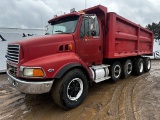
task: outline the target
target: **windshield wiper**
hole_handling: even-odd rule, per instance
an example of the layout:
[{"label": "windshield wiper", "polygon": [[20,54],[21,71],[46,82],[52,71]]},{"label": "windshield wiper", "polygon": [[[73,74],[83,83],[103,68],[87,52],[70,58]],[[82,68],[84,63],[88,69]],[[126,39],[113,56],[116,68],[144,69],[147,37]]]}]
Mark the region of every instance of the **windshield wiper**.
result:
[{"label": "windshield wiper", "polygon": [[45,35],[49,35],[49,33],[45,33]]},{"label": "windshield wiper", "polygon": [[60,32],[59,35],[61,33],[66,34],[70,34],[72,32],[64,32],[60,30],[55,31],[53,32]]},{"label": "windshield wiper", "polygon": [[58,30],[54,32],[59,32],[63,33],[63,31],[59,30]]}]

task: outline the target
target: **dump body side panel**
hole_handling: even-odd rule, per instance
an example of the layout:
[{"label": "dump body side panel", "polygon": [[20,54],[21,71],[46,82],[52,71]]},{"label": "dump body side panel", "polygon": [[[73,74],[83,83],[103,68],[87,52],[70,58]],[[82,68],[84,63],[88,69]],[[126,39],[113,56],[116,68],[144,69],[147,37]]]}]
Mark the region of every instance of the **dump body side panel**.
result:
[{"label": "dump body side panel", "polygon": [[108,32],[107,30],[106,36],[104,47],[104,58],[119,58],[132,56],[143,55],[151,55],[153,50],[153,33],[150,31],[120,16],[115,13],[111,13],[113,12],[107,14],[107,26]]}]

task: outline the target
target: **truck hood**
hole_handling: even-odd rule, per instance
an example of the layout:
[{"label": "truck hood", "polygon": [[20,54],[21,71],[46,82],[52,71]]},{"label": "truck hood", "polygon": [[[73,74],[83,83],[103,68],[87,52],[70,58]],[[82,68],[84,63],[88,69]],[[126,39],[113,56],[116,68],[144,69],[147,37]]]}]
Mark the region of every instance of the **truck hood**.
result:
[{"label": "truck hood", "polygon": [[20,45],[22,50],[21,49],[21,54],[24,54],[22,55],[24,60],[25,60],[24,62],[28,61],[29,60],[35,59],[44,56],[42,57],[46,56],[51,55],[58,53],[63,52],[63,49],[62,51],[58,50],[60,49],[60,46],[65,46],[67,44],[72,44],[74,47],[73,35],[71,34],[58,34],[54,35],[48,35],[36,37],[31,38],[24,40],[18,41],[10,44],[18,44]]}]

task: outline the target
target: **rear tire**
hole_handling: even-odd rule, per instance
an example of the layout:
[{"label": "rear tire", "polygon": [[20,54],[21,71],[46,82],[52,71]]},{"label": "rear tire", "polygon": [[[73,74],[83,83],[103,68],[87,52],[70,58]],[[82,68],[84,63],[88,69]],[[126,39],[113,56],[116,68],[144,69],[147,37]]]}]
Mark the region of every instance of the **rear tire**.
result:
[{"label": "rear tire", "polygon": [[111,65],[110,71],[111,71],[110,75],[113,82],[114,81],[115,83],[115,81],[119,80],[119,79],[121,76],[122,68],[121,67],[121,63],[117,61],[115,62]]},{"label": "rear tire", "polygon": [[151,61],[149,57],[145,57],[143,58],[144,62],[144,72],[149,72],[151,68]]},{"label": "rear tire", "polygon": [[133,67],[132,61],[129,59],[125,61],[122,63],[122,77],[125,78],[126,78],[131,75]]},{"label": "rear tire", "polygon": [[86,77],[82,71],[78,69],[74,69],[66,74],[63,78],[55,81],[54,84],[52,91],[52,97],[55,103],[60,106],[66,109],[71,109],[76,107],[82,103],[86,96],[88,92],[88,82]]},{"label": "rear tire", "polygon": [[137,58],[134,63],[133,70],[134,70],[134,74],[138,76],[142,74],[143,74],[144,68],[144,64],[142,63],[144,63],[142,58]]}]

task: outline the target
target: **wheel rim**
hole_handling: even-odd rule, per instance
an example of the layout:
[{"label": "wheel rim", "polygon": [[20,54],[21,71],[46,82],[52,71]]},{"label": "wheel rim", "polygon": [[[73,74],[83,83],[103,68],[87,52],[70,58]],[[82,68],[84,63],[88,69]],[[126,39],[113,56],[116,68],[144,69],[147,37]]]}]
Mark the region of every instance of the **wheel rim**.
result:
[{"label": "wheel rim", "polygon": [[140,62],[139,69],[140,73],[144,72],[143,71],[143,62]]},{"label": "wheel rim", "polygon": [[128,63],[127,68],[127,72],[129,75],[132,71],[132,63]]},{"label": "wheel rim", "polygon": [[83,89],[83,83],[81,79],[79,78],[74,78],[76,79],[72,79],[68,85],[67,90],[67,95],[70,100],[75,101],[82,95]]},{"label": "wheel rim", "polygon": [[119,78],[120,76],[121,71],[121,67],[118,65],[117,64],[114,68],[114,74],[115,78]]},{"label": "wheel rim", "polygon": [[147,68],[150,69],[151,65],[151,61],[149,60],[148,59],[148,64]]}]

